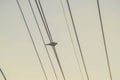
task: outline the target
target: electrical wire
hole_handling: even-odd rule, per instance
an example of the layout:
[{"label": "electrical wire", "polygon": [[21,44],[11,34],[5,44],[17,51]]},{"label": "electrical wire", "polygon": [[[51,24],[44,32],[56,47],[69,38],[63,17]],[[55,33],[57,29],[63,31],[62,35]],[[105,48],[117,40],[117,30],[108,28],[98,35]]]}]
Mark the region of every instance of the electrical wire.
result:
[{"label": "electrical wire", "polygon": [[1,68],[0,67],[0,71],[4,79],[4,80],[8,80],[7,79]]},{"label": "electrical wire", "polygon": [[68,8],[70,15],[72,23],[74,30],[77,42],[79,49],[82,60],[85,71],[87,78],[87,80],[89,80],[89,77],[87,69],[84,58],[83,54],[79,40],[76,29],[75,24],[73,18],[73,16],[71,10],[70,5],[68,0],[66,0],[68,7]]},{"label": "electrical wire", "polygon": [[99,15],[100,22],[102,34],[104,46],[106,55],[107,63],[109,72],[110,80],[113,80],[112,77],[111,69],[110,64],[108,53],[106,42],[104,30],[103,25],[101,13],[100,7],[99,0],[97,0],[97,4]]},{"label": "electrical wire", "polygon": [[45,31],[49,33],[49,37],[52,43],[53,41],[52,36],[50,32],[50,29],[49,29],[47,21],[42,7],[40,0],[38,0],[39,5],[41,9],[41,11],[43,15],[44,20],[46,24],[46,27],[47,31]]},{"label": "electrical wire", "polygon": [[55,46],[52,46],[52,48],[54,52],[59,66],[64,80],[66,80],[65,75],[62,68],[59,58],[57,54],[57,52]]},{"label": "electrical wire", "polygon": [[28,0],[29,4],[31,8],[31,10],[33,14],[35,21],[37,25],[38,31],[39,29],[39,34],[41,35],[43,43],[44,43],[44,46],[45,48],[49,59],[54,73],[56,78],[56,80],[58,80],[58,78],[53,64],[52,60],[50,56],[50,54],[45,44],[45,41],[42,33],[38,22],[36,17],[35,14],[34,10],[30,1],[31,0]]},{"label": "electrical wire", "polygon": [[60,0],[60,2],[63,12],[64,17],[68,31],[70,38],[70,40],[72,44],[75,56],[79,70],[81,74],[82,80],[84,80],[82,71],[80,65],[79,60],[77,56],[77,55],[74,44],[72,37],[72,35],[70,31],[70,27],[68,23],[67,17],[65,11],[62,0]]},{"label": "electrical wire", "polygon": [[[45,15],[40,0],[38,0],[38,3],[37,3],[37,1],[35,0],[38,10],[39,11],[41,17],[44,25],[44,26],[48,35],[48,38],[49,38],[50,42],[53,42],[52,36],[49,29],[48,24],[47,24],[47,21],[45,17]],[[59,58],[57,54],[58,54],[56,50],[55,46],[52,46],[52,48],[58,63],[61,72],[64,80],[66,80]],[[38,3],[39,3],[40,6],[40,9],[39,9]],[[41,10],[40,10],[41,9]]]},{"label": "electrical wire", "polygon": [[[44,15],[43,9],[40,0],[38,0],[38,3],[37,3],[37,0],[35,0],[36,4],[44,25],[44,27],[45,27],[47,34],[49,36],[49,40],[52,42],[53,42],[53,40],[49,28],[48,28],[48,24],[45,16],[45,14]],[[40,8],[39,8],[40,5]],[[39,5],[38,4],[39,4]]]},{"label": "electrical wire", "polygon": [[19,8],[24,21],[28,32],[31,40],[34,48],[39,61],[41,67],[45,76],[46,80],[48,80],[48,78],[46,74],[45,70],[43,66],[43,64],[40,57],[38,52],[37,49],[36,45],[35,44],[32,36],[29,28],[27,22],[23,13],[22,9],[18,0],[16,0]]}]

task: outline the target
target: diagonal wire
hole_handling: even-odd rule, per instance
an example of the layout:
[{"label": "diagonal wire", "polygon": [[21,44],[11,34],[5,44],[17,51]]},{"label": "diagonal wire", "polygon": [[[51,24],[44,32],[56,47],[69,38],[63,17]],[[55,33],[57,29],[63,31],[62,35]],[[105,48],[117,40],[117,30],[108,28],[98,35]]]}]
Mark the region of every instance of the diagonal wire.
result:
[{"label": "diagonal wire", "polygon": [[[49,38],[50,42],[53,42],[52,36],[51,36],[50,30],[49,30],[48,24],[47,24],[46,18],[45,18],[44,12],[42,8],[42,6],[40,0],[38,0],[39,2],[37,3],[37,1],[35,0],[38,10],[39,11],[41,17],[45,28],[48,35],[48,38]],[[66,80],[65,75],[64,75],[63,69],[62,69],[61,63],[60,63],[59,57],[58,57],[58,53],[57,53],[55,46],[52,46],[53,51],[57,60],[61,72],[64,80]],[[39,5],[40,5],[40,8],[39,8]],[[39,5],[38,4],[39,3]],[[41,9],[41,10],[40,9]]]},{"label": "diagonal wire", "polygon": [[77,60],[77,62],[79,69],[80,72],[82,77],[82,80],[84,80],[82,71],[80,65],[79,60],[77,56],[77,55],[74,44],[72,37],[72,35],[70,31],[70,27],[68,23],[67,17],[65,11],[62,0],[60,0],[60,2],[63,12],[64,17],[68,31],[70,38],[73,48],[76,60]]},{"label": "diagonal wire", "polygon": [[[44,15],[44,12],[40,0],[38,0],[38,3],[37,3],[37,0],[35,0],[38,9],[44,25],[44,27],[45,27],[47,34],[49,36],[49,40],[52,42],[53,42],[53,40],[49,28],[48,28],[48,24],[45,15]],[[40,5],[40,8],[39,8]],[[39,4],[39,5],[38,4]]]},{"label": "diagonal wire", "polygon": [[82,60],[85,71],[87,78],[87,80],[89,80],[89,76],[88,73],[85,62],[83,54],[80,43],[78,37],[75,25],[72,14],[69,2],[70,1],[66,0],[68,7],[71,19],[74,30],[77,42],[79,49]]},{"label": "diagonal wire", "polygon": [[39,24],[35,15],[35,12],[34,11],[31,3],[30,0],[28,0],[30,6],[34,17],[35,21],[37,25],[38,31],[39,29],[39,34],[41,35],[43,43],[44,43],[44,46],[45,48],[49,59],[52,67],[53,69],[54,75],[55,73],[56,80],[58,80],[57,74],[56,73],[55,68],[53,64],[52,60],[50,56],[50,54],[45,44],[45,41],[42,33],[40,28]]},{"label": "diagonal wire", "polygon": [[51,41],[53,41],[51,33],[49,28],[48,25],[44,12],[41,4],[40,0],[38,0],[39,5],[41,9],[41,11],[43,15],[44,20],[46,24],[46,28],[48,33],[49,33],[49,37]]},{"label": "diagonal wire", "polygon": [[[45,26],[45,28],[47,31],[45,20],[44,22],[43,14],[42,14],[38,4],[37,0],[35,0],[36,5],[40,15],[44,26]],[[50,34],[46,31],[47,33],[48,36]]]},{"label": "diagonal wire", "polygon": [[52,48],[54,52],[59,66],[64,80],[66,80],[65,75],[62,68],[58,55],[56,50],[55,46],[52,46]]},{"label": "diagonal wire", "polygon": [[8,80],[7,79],[1,68],[0,67],[0,71],[4,79],[4,80]]},{"label": "diagonal wire", "polygon": [[100,22],[101,28],[103,39],[104,45],[106,56],[108,68],[109,72],[110,80],[113,80],[112,77],[111,69],[110,64],[108,53],[107,48],[105,36],[104,31],[102,20],[102,18],[100,8],[99,0],[97,0],[97,4],[99,15]]},{"label": "diagonal wire", "polygon": [[38,52],[37,49],[36,45],[35,44],[32,36],[29,28],[27,22],[23,13],[22,9],[18,0],[16,0],[19,8],[24,21],[29,34],[31,40],[34,48],[39,61],[41,67],[45,76],[46,80],[48,80],[48,78],[46,74],[45,70],[43,66],[43,64],[40,57]]}]

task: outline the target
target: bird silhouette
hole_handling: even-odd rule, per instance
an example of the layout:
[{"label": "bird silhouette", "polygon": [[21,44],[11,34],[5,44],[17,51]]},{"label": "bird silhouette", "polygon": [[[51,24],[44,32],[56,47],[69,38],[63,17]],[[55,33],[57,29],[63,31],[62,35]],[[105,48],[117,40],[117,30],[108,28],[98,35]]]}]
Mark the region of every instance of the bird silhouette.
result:
[{"label": "bird silhouette", "polygon": [[55,46],[59,43],[53,42],[49,42],[51,43],[45,44],[46,45]]}]

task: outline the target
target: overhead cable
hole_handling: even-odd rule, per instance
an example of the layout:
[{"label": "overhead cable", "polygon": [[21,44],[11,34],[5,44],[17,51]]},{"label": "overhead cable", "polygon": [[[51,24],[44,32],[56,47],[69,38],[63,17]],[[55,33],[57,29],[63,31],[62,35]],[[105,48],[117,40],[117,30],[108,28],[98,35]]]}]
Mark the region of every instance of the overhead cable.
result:
[{"label": "overhead cable", "polygon": [[4,79],[4,80],[8,80],[7,79],[4,73],[0,67],[0,72],[2,75]]},{"label": "overhead cable", "polygon": [[40,65],[45,76],[46,80],[48,80],[48,78],[45,71],[44,67],[38,52],[37,48],[35,44],[31,33],[28,25],[24,15],[22,9],[18,0],[16,0],[19,8],[24,21],[28,32],[31,40],[34,48],[35,50],[35,52],[38,58]]},{"label": "overhead cable", "polygon": [[73,18],[73,16],[71,10],[70,5],[68,0],[66,0],[68,7],[68,8],[70,15],[72,23],[74,30],[77,42],[79,49],[82,60],[85,71],[87,78],[87,80],[89,80],[89,77],[87,69],[84,58],[83,54],[79,40],[77,33],[77,32]]},{"label": "overhead cable", "polygon": [[45,48],[49,59],[54,73],[55,74],[56,80],[58,80],[58,78],[53,64],[52,60],[50,56],[50,54],[45,44],[45,41],[42,33],[40,28],[39,24],[35,15],[35,12],[34,11],[31,3],[30,0],[28,0],[29,4],[31,8],[31,10],[33,14],[35,21],[37,25],[38,31],[39,29],[39,34],[41,35],[43,43],[44,43],[44,46]]},{"label": "overhead cable", "polygon": [[100,22],[102,34],[104,46],[106,55],[107,63],[108,68],[109,72],[110,80],[113,80],[112,77],[111,69],[110,64],[108,53],[106,42],[104,30],[103,25],[101,13],[100,7],[99,0],[97,0],[97,4],[99,15]]},{"label": "overhead cable", "polygon": [[[47,33],[48,37],[50,41],[50,43],[53,42],[52,36],[49,29],[45,15],[41,4],[40,0],[38,0],[38,3],[37,2],[37,0],[35,0],[38,10],[40,14],[42,20]],[[52,46],[52,48],[54,52],[56,58],[61,72],[64,80],[66,80],[62,67],[59,59],[58,54],[56,50],[55,46]],[[40,9],[39,7],[40,5]],[[38,4],[39,3],[39,6]]]},{"label": "overhead cable", "polygon": [[70,31],[70,27],[68,23],[67,17],[65,11],[62,0],[60,0],[60,2],[63,12],[64,17],[68,31],[70,38],[70,40],[72,44],[75,56],[79,70],[81,74],[82,80],[84,80],[83,74],[80,66],[79,60],[77,56],[76,50],[75,49],[74,42],[72,38],[72,35]]},{"label": "overhead cable", "polygon": [[53,42],[52,37],[52,36],[48,27],[48,24],[43,10],[40,0],[38,0],[38,3],[37,0],[35,0],[37,7],[41,17],[45,28],[48,36],[49,36],[49,40],[52,42]]}]

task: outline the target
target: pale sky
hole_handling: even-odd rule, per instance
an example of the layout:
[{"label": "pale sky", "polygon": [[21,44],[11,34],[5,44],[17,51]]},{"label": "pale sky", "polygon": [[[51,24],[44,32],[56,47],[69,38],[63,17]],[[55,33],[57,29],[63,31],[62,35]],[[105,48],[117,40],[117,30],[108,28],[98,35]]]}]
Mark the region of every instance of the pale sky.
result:
[{"label": "pale sky", "polygon": [[[39,63],[29,36],[24,22],[18,7],[16,0],[0,0],[0,68],[2,68],[7,78],[7,80],[45,80],[45,78]],[[86,64],[90,80],[110,80],[109,77],[108,70],[105,53],[103,42],[100,25],[99,19],[98,15],[97,4],[96,5],[97,0],[69,0],[71,5],[71,8],[73,15],[79,38]],[[54,41],[58,42],[58,45],[56,47],[61,63],[66,79],[67,80],[82,80],[80,71],[79,70],[73,49],[68,31],[63,14],[63,12],[60,4],[60,0],[41,0],[43,7],[49,26]],[[102,16],[103,23],[105,34],[108,52],[110,60],[110,64],[113,78],[113,80],[120,80],[120,45],[120,0],[100,0],[100,4]],[[45,70],[49,79],[50,80],[56,80],[51,66],[44,46],[40,35],[39,34],[37,27],[28,3],[28,0],[19,0],[23,10],[26,19],[29,25],[30,29],[38,50],[39,52],[40,57],[44,65]],[[77,54],[84,78],[84,80],[87,80],[86,77],[83,66],[78,48],[73,29],[73,26],[71,25],[71,21],[66,3],[66,0],[62,0],[64,4],[64,6],[72,35]],[[40,17],[36,6],[34,0],[31,0],[33,8],[34,8],[40,27],[44,36],[45,42],[48,43],[48,39],[46,34]],[[57,73],[59,80],[63,80],[62,76],[59,69],[58,65],[53,52],[51,48],[49,46],[48,49],[49,51]],[[1,74],[0,75],[0,80],[4,80]]]}]

